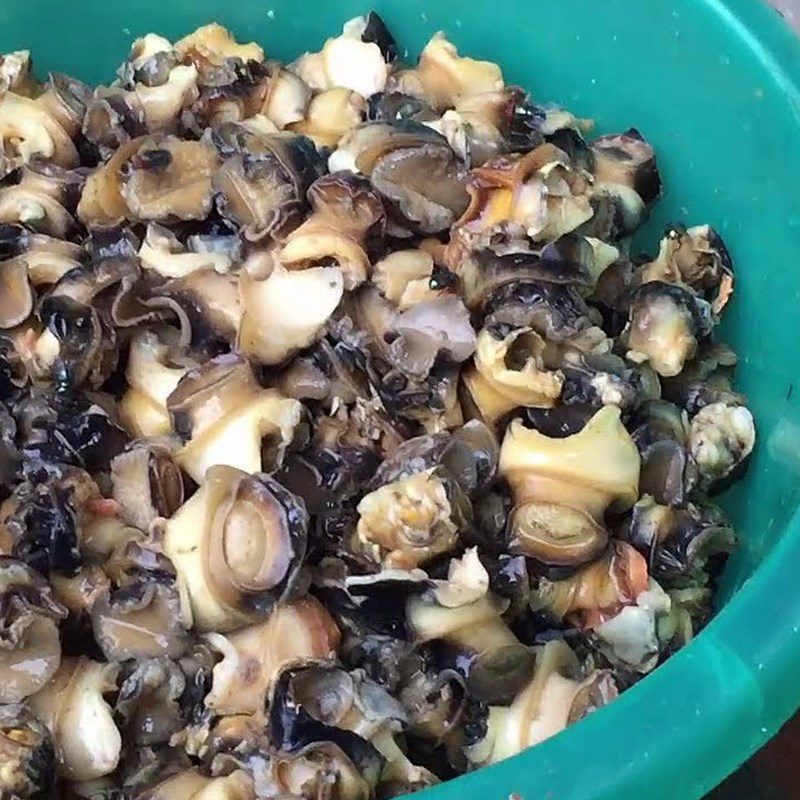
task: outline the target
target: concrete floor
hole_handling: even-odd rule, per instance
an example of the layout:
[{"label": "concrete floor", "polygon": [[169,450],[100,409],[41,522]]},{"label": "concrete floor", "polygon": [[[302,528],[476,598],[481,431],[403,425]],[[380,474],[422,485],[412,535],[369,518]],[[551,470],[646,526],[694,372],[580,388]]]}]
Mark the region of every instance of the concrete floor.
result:
[{"label": "concrete floor", "polygon": [[800,0],[769,0],[770,4],[774,6],[784,17],[791,26],[800,33]]}]

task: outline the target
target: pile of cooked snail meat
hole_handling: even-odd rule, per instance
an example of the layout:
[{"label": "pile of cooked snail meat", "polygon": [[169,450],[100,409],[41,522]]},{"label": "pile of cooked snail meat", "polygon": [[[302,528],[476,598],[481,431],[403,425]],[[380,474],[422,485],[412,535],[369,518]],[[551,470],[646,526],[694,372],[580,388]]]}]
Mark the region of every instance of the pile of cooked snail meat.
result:
[{"label": "pile of cooked snail meat", "polygon": [[500,66],[461,55],[442,33],[431,38],[414,67],[404,63],[384,21],[371,12],[288,65],[212,23],[173,43],[153,33],[137,40],[111,83],[93,89],[63,74],[36,77],[24,50],[0,58],[0,798],[371,800],[402,795],[513,755],[607,704],[692,638],[709,618],[716,576],[737,539],[712,498],[741,473],[755,441],[753,418],[731,382],[737,356],[715,334],[735,286],[732,260],[720,236],[708,225],[671,225],[650,257],[630,242],[662,191],[653,148],[637,130],[593,137],[590,123],[505,83]]}]

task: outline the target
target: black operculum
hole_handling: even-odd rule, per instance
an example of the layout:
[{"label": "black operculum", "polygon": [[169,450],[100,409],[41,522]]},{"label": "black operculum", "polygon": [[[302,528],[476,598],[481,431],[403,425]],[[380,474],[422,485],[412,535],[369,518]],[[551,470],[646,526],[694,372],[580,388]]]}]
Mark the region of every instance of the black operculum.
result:
[{"label": "black operculum", "polygon": [[83,394],[32,395],[19,401],[13,409],[20,432],[19,442],[25,456],[47,462],[65,464],[84,468],[90,471],[108,469],[112,458],[122,452],[129,440],[127,434],[113,423],[103,410]]},{"label": "black operculum", "polygon": [[473,698],[469,698],[465,706],[463,718],[463,728],[465,739],[464,746],[468,746],[476,744],[484,738],[488,731],[488,705]]},{"label": "black operculum", "polygon": [[0,226],[0,260],[4,260],[18,255],[26,250],[29,238],[29,232],[22,226],[17,224],[3,223]]},{"label": "black operculum", "polygon": [[396,123],[403,121],[416,121],[423,122],[433,120],[437,118],[436,112],[425,101],[415,97],[398,92],[379,92],[370,96],[367,100],[366,117],[367,121],[374,121]]},{"label": "black operculum", "polygon": [[520,90],[513,95],[513,100],[508,109],[506,122],[505,137],[512,152],[525,152],[538,146],[543,140],[541,128],[545,118],[545,112],[533,103],[524,91]]},{"label": "black operculum", "polygon": [[289,753],[295,753],[313,744],[324,742],[330,742],[338,746],[350,759],[362,774],[371,774],[379,771],[382,767],[384,760],[377,750],[367,741],[354,732],[323,723],[312,716],[295,696],[294,681],[303,671],[305,667],[287,668],[281,674],[276,683],[268,719],[268,734],[270,742],[276,749]]},{"label": "black operculum", "polygon": [[370,11],[367,16],[364,30],[361,36],[363,42],[376,44],[379,48],[384,58],[388,62],[392,62],[396,60],[398,56],[398,49],[394,38],[382,19],[376,12]]},{"label": "black operculum", "polygon": [[71,573],[81,565],[82,558],[77,545],[76,512],[71,493],[54,481],[50,480],[31,487],[23,498],[11,524],[17,532],[12,554],[45,576],[53,570]]}]

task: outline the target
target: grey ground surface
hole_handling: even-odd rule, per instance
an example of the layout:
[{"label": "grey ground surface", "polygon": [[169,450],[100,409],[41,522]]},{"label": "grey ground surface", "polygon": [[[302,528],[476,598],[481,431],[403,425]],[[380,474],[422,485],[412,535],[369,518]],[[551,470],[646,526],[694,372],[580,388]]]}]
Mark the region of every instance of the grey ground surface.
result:
[{"label": "grey ground surface", "polygon": [[800,32],[800,0],[769,0],[771,4],[782,14],[787,21],[796,31]]}]

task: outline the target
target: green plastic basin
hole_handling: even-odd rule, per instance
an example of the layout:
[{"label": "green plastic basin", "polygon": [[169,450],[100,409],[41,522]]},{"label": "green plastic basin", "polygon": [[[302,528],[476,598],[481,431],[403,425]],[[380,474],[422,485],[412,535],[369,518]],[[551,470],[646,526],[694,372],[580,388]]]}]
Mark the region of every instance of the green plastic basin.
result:
[{"label": "green plastic basin", "polygon": [[[728,564],[718,600],[720,613],[694,642],[609,707],[516,758],[427,791],[428,800],[460,800],[465,797],[505,800],[514,792],[529,800],[672,800],[698,798],[762,745],[800,704],[800,222],[800,44],[773,11],[753,0],[460,0],[372,0],[412,58],[432,33],[442,27],[464,52],[500,62],[508,81],[527,86],[540,101],[558,101],[580,115],[595,118],[600,133],[636,126],[656,145],[666,192],[638,243],[652,250],[667,221],[709,222],[723,234],[736,260],[739,284],[723,332],[741,355],[739,386],[748,394],[759,426],[760,442],[746,478],[723,500],[742,534],[743,545]],[[286,59],[305,49],[315,49],[347,19],[369,9],[369,0],[315,2],[179,0],[0,0],[0,50],[30,48],[40,70],[62,70],[88,81],[108,81],[134,37],[152,30],[174,37],[212,19],[231,27],[240,38],[258,40],[271,55]]]}]

